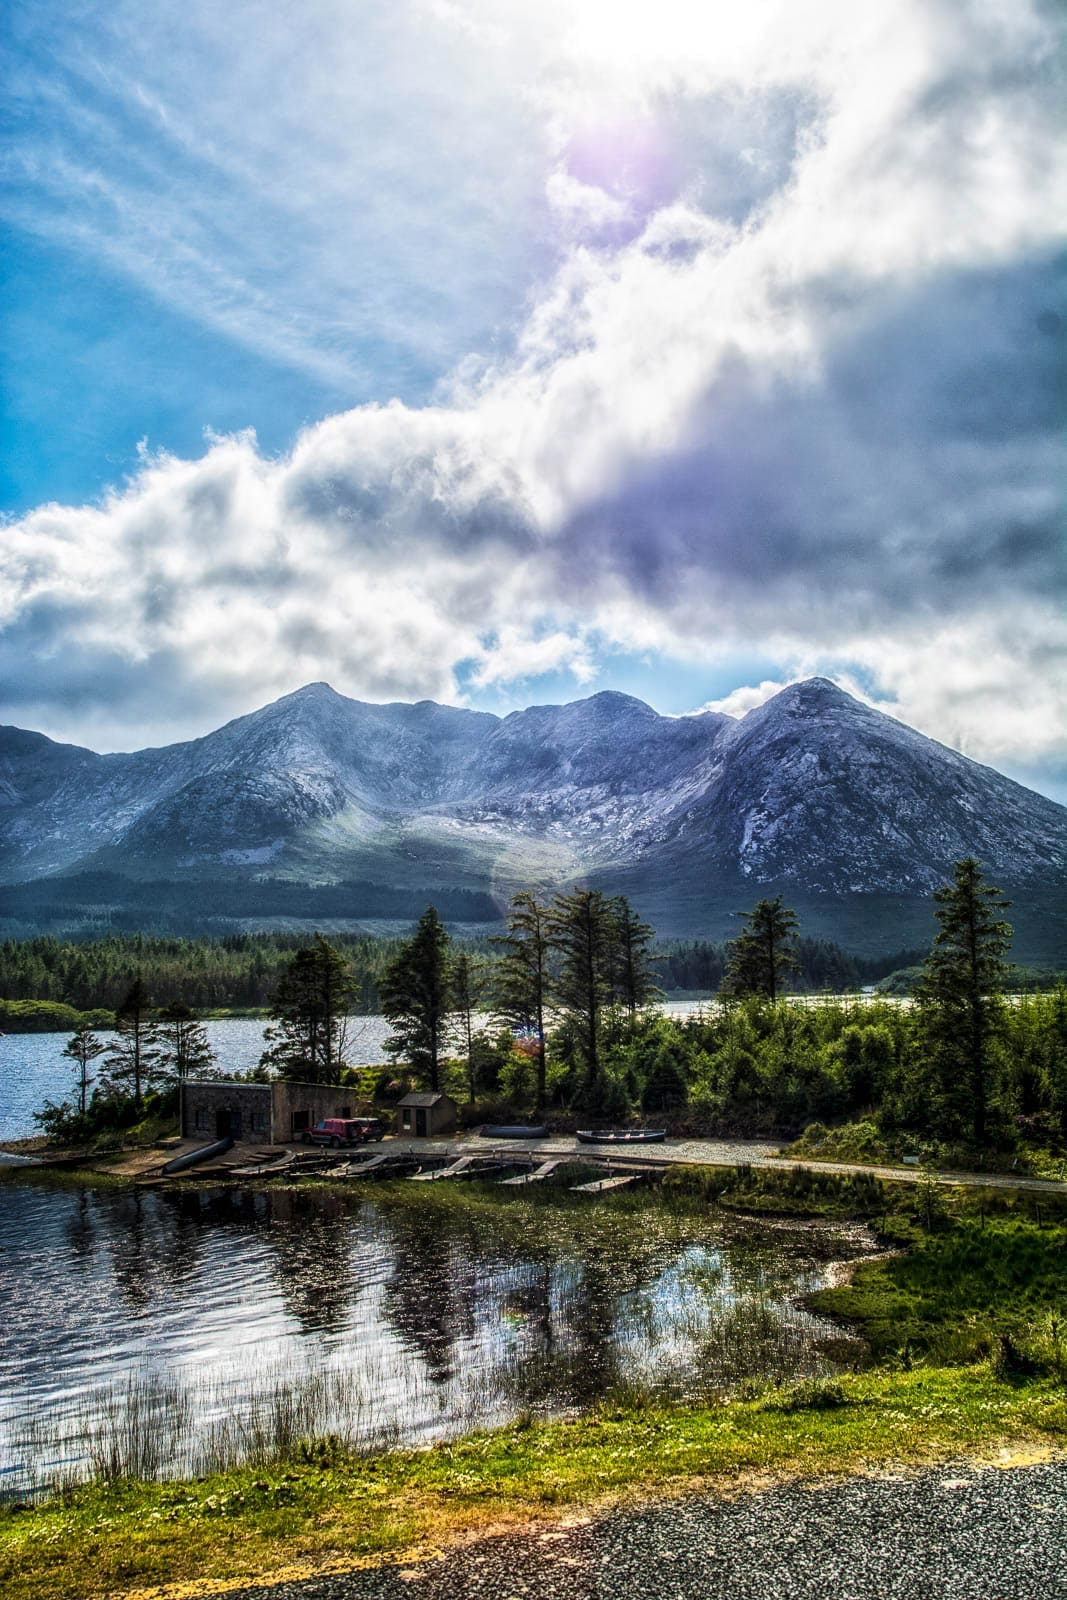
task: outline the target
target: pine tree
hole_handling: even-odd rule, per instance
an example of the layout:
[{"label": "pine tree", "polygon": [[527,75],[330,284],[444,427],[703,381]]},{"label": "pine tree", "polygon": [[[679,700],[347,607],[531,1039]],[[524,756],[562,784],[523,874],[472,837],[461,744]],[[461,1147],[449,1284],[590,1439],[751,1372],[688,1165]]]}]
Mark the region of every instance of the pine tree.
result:
[{"label": "pine tree", "polygon": [[162,1072],[180,1083],[196,1075],[211,1076],[217,1056],[209,1041],[204,1025],[190,1008],[181,1002],[174,1002],[158,1011],[155,1034],[160,1053],[160,1067]]},{"label": "pine tree", "polygon": [[265,1032],[267,1047],[261,1058],[261,1065],[290,1080],[331,1085],[340,1082],[347,1039],[347,1023],[355,983],[345,958],[320,934],[315,934],[313,944],[298,950],[279,980],[270,1014],[273,1023]]},{"label": "pine tree", "polygon": [[105,1051],[105,1045],[88,1026],[81,1026],[74,1032],[64,1048],[63,1055],[75,1065],[76,1071],[75,1085],[79,1099],[79,1114],[83,1119],[86,1115],[88,1100],[88,1090],[95,1079],[89,1075],[89,1065]]},{"label": "pine tree", "polygon": [[746,925],[737,939],[731,942],[722,993],[733,996],[763,996],[773,1003],[780,997],[784,975],[797,967],[793,940],[799,922],[794,912],[783,906],[781,895],[772,900],[761,900],[744,918]]},{"label": "pine tree", "polygon": [[554,995],[551,966],[552,950],[549,909],[538,902],[533,894],[525,892],[514,896],[509,913],[507,937],[494,941],[502,952],[494,974],[493,1010],[496,1017],[514,1031],[535,1035],[537,1042],[536,1108],[541,1109],[546,1097],[546,1014]]},{"label": "pine tree", "polygon": [[653,928],[641,919],[624,896],[616,896],[609,903],[613,920],[611,934],[613,987],[617,998],[633,1021],[639,1009],[646,1005],[660,993],[653,980],[652,967],[655,958],[648,953],[655,937]]},{"label": "pine tree", "polygon": [[558,958],[556,993],[565,1018],[578,1038],[585,1061],[587,1091],[592,1091],[600,1072],[600,1033],[602,1012],[612,1001],[612,964],[614,920],[611,904],[599,890],[578,889],[567,895],[556,895],[547,918],[547,933]]},{"label": "pine tree", "polygon": [[466,1055],[468,1083],[468,1097],[470,1102],[474,1101],[476,1092],[474,1060],[473,1016],[481,999],[484,975],[481,963],[475,961],[464,951],[455,958],[452,968],[452,983],[453,1005]]},{"label": "pine tree", "polygon": [[984,882],[978,861],[970,857],[955,863],[953,881],[934,892],[935,912],[940,927],[915,990],[925,1042],[936,1073],[941,1100],[948,1119],[947,1131],[958,1131],[959,1124],[969,1121],[974,1142],[983,1144],[987,1136],[1003,984],[1012,928],[997,915],[1011,904],[998,889]]},{"label": "pine tree", "polygon": [[115,1038],[107,1049],[105,1057],[105,1080],[108,1088],[131,1097],[137,1111],[142,1108],[145,1091],[150,1087],[158,1071],[159,1051],[155,1040],[154,1015],[149,996],[142,979],[137,976],[116,1011]]},{"label": "pine tree", "polygon": [[396,1056],[404,1056],[417,1074],[426,1079],[433,1090],[440,1089],[440,1063],[447,1044],[454,1001],[449,935],[432,904],[419,920],[413,938],[405,943],[380,976],[379,991],[382,1013],[392,1025],[395,1033],[385,1041],[385,1050]]}]

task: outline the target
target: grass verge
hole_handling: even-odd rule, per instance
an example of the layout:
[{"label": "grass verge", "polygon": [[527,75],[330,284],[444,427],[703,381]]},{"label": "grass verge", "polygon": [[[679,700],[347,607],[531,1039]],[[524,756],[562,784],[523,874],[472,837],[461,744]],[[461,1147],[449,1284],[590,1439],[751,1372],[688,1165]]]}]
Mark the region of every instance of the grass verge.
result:
[{"label": "grass verge", "polygon": [[710,1406],[682,1408],[608,1406],[580,1419],[515,1426],[426,1449],[368,1458],[342,1456],[326,1441],[306,1446],[305,1459],[275,1469],[245,1468],[196,1482],[95,1484],[41,1506],[0,1510],[0,1586],[8,1600],[117,1600],[161,1585],[266,1578],[284,1568],[312,1572],[362,1564],[369,1559],[439,1544],[462,1533],[558,1515],[565,1510],[701,1486],[739,1487],[755,1477],[849,1472],[888,1462],[919,1462],[990,1449],[1007,1440],[1060,1447],[1067,1442],[1067,1392],[1052,1380],[1004,1381],[988,1366],[855,1375]]},{"label": "grass verge", "polygon": [[818,1291],[805,1300],[812,1309],[857,1324],[877,1361],[908,1361],[915,1358],[947,1362],[974,1362],[991,1356],[1011,1363],[1014,1349],[1021,1372],[1029,1365],[1067,1382],[1067,1228],[1062,1221],[1044,1227],[1018,1214],[989,1219],[965,1216],[903,1255],[860,1263],[847,1284]]}]

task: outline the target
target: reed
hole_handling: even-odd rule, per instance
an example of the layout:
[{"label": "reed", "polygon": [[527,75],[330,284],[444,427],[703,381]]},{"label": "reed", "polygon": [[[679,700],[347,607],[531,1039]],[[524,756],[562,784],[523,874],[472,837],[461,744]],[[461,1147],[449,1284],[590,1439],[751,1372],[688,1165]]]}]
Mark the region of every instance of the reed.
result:
[{"label": "reed", "polygon": [[[24,1422],[15,1431],[10,1452],[18,1467],[18,1491],[31,1498],[89,1483],[203,1477],[242,1468],[313,1459],[325,1442],[348,1457],[461,1436],[475,1428],[513,1423],[521,1415],[546,1417],[611,1401],[631,1406],[726,1397],[754,1376],[769,1383],[824,1375],[837,1369],[817,1341],[826,1326],[756,1286],[738,1289],[714,1262],[689,1262],[661,1292],[634,1290],[607,1307],[611,1337],[604,1337],[603,1304],[583,1297],[581,1272],[562,1280],[563,1304],[517,1312],[511,1332],[490,1356],[458,1353],[455,1370],[435,1373],[422,1362],[406,1359],[401,1391],[387,1350],[366,1347],[353,1359],[230,1374],[226,1382],[140,1372]],[[550,1333],[543,1324],[545,1314],[555,1318]]]}]

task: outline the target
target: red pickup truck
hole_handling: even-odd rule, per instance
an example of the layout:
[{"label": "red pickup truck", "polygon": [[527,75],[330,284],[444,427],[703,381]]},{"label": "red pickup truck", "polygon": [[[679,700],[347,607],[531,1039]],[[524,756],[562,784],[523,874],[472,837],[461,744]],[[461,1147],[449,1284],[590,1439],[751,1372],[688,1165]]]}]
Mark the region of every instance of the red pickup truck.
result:
[{"label": "red pickup truck", "polygon": [[349,1146],[382,1139],[385,1131],[381,1119],[373,1117],[356,1117],[352,1118],[327,1118],[304,1130],[302,1137],[305,1143],[330,1146],[336,1148],[345,1145]]}]

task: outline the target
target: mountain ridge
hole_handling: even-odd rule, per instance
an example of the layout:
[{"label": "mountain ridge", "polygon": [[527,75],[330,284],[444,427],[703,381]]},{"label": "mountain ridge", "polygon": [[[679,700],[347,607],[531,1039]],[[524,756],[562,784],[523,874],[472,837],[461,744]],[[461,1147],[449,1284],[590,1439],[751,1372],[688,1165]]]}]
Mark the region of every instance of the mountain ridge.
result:
[{"label": "mountain ridge", "polygon": [[926,899],[961,854],[976,854],[988,871],[1019,886],[1062,879],[1067,858],[1067,809],[859,701],[825,678],[792,684],[739,719],[714,710],[666,717],[635,697],[608,690],[564,705],[534,705],[503,715],[428,702],[378,704],[351,699],[315,682],[193,740],[153,749],[101,754],[18,728],[0,728],[0,881],[13,885],[101,870],[139,881],[276,878],[306,885],[353,881],[478,891],[503,904],[515,889],[584,881],[625,882],[636,900],[651,899],[667,916],[692,897],[694,881],[760,892],[761,885],[842,904],[857,895]]}]

